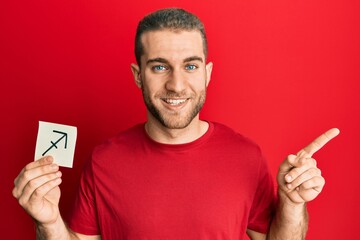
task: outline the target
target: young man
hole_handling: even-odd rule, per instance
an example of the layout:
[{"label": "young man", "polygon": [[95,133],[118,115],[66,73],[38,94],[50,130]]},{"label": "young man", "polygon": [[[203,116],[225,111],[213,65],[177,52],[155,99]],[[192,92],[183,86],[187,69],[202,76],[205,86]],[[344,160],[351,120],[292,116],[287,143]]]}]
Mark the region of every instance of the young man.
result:
[{"label": "young man", "polygon": [[199,119],[199,112],[204,103],[213,65],[207,62],[207,42],[203,25],[197,17],[181,9],[164,9],[146,16],[139,24],[136,36],[135,51],[138,65],[132,63],[131,68],[137,85],[142,91],[147,110],[147,121],[119,134],[96,148],[82,175],[79,192],[75,202],[74,212],[68,228],[64,223],[59,212],[61,173],[51,157],[46,157],[27,165],[15,180],[13,194],[24,208],[37,221],[38,239],[243,239],[246,233],[252,239],[304,239],[307,228],[307,215],[305,203],[316,198],[323,188],[325,182],[311,155],[340,132],[336,129],[331,129],[295,155],[289,155],[281,165],[278,174],[278,197],[274,197],[274,188],[268,168],[258,147],[251,141],[223,125]]}]

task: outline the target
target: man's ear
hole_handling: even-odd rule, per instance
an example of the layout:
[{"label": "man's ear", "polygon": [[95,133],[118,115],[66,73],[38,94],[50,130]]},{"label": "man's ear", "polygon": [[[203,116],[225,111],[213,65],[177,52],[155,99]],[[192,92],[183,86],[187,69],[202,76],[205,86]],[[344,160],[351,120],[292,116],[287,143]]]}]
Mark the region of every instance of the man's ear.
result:
[{"label": "man's ear", "polygon": [[136,86],[137,85],[140,89],[142,85],[140,72],[140,68],[139,66],[135,64],[131,64],[131,70],[133,74]]},{"label": "man's ear", "polygon": [[211,79],[211,75],[213,67],[213,63],[211,62],[210,62],[206,64],[206,87],[207,87]]}]

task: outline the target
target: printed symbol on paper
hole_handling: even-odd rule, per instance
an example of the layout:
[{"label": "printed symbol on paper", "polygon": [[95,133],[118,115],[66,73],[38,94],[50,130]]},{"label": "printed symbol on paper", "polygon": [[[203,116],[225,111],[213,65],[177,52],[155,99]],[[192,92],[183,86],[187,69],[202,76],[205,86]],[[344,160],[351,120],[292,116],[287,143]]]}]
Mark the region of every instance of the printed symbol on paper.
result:
[{"label": "printed symbol on paper", "polygon": [[51,141],[50,140],[51,144],[51,146],[41,155],[43,156],[53,148],[55,147],[56,149],[58,148],[57,145],[61,140],[65,138],[64,149],[68,148],[67,147],[67,133],[55,130],[52,131],[55,133],[62,134],[62,136],[56,141],[55,142]]},{"label": "printed symbol on paper", "polygon": [[60,166],[69,167],[71,168],[73,164],[77,134],[77,128],[73,126],[66,125],[47,122],[39,121],[39,126],[37,139],[36,144],[34,161],[48,155],[54,157],[54,162]]}]

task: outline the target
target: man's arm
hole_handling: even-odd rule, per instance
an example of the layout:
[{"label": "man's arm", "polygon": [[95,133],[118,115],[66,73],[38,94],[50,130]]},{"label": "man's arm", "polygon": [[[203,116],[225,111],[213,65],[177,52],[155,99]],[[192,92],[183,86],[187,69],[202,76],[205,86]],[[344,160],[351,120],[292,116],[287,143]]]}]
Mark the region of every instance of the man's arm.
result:
[{"label": "man's arm", "polygon": [[66,226],[61,217],[58,221],[50,225],[45,225],[37,223],[36,224],[36,239],[39,240],[55,239],[64,240],[101,240],[101,236],[99,235],[92,235],[94,236],[85,235],[74,232]]},{"label": "man's arm", "polygon": [[270,231],[266,239],[277,240],[296,240],[305,239],[308,227],[308,215],[307,210],[305,204],[299,205],[293,205],[290,203],[285,203],[281,201],[284,201],[279,199],[279,202],[277,208],[276,213],[271,225]]},{"label": "man's arm", "polygon": [[297,155],[289,155],[280,166],[277,177],[278,187],[278,201],[275,215],[272,221],[268,235],[247,229],[248,236],[253,240],[263,240],[267,239],[274,240],[296,240],[305,239],[308,226],[308,215],[306,207],[306,203],[314,199],[319,195],[323,188],[325,181],[321,175],[321,171],[317,167],[316,160],[312,158],[312,155],[319,150],[329,141],[339,134],[339,130],[335,128],[329,130],[316,139],[306,147],[297,153]]},{"label": "man's arm", "polygon": [[[271,226],[271,230],[268,235],[251,230],[247,228],[247,233],[251,240],[262,240],[271,239],[269,240],[278,239],[305,239],[305,235],[307,231],[307,214],[306,207],[299,206],[299,208],[295,207],[295,208],[290,207],[290,209],[286,209],[288,205],[279,203],[276,214]],[[284,215],[281,213],[289,213]],[[281,236],[281,238],[278,237]]]},{"label": "man's arm", "polygon": [[59,206],[60,195],[61,173],[59,170],[59,166],[53,163],[53,157],[44,157],[37,161],[27,164],[14,181],[15,186],[12,192],[13,196],[18,199],[19,203],[34,220],[37,228],[37,239],[52,239],[61,240],[80,239],[88,240],[101,239],[100,236],[86,236],[75,233],[68,229],[60,215]]},{"label": "man's arm", "polygon": [[306,207],[306,203],[313,200],[319,195],[323,188],[325,181],[321,175],[321,171],[317,166],[316,160],[312,158],[312,155],[323,147],[326,143],[339,134],[339,129],[330,129],[315,140],[295,155],[289,155],[280,166],[277,178],[278,184],[278,202],[275,216],[272,222],[267,239],[276,240],[294,240],[305,239],[308,225],[308,216]]}]

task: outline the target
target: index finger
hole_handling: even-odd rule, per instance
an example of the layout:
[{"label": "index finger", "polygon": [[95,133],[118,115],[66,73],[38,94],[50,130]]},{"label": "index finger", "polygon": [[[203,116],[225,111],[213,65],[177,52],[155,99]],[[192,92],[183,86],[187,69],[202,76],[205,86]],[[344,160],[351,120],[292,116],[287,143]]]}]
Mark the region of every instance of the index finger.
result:
[{"label": "index finger", "polygon": [[40,166],[45,165],[51,164],[54,160],[52,156],[46,156],[42,158],[41,158],[30,163],[25,166],[25,170],[29,170]]},{"label": "index finger", "polygon": [[307,146],[298,152],[297,156],[300,157],[310,157],[316,152],[322,148],[323,146],[340,133],[339,129],[335,128],[332,128],[321,135],[312,142]]},{"label": "index finger", "polygon": [[52,163],[53,162],[53,158],[51,156],[47,156],[32,162],[28,164],[23,168],[19,174],[15,179],[14,181],[15,185],[16,185],[19,179],[24,173],[26,171],[39,167],[43,165],[47,165]]}]

